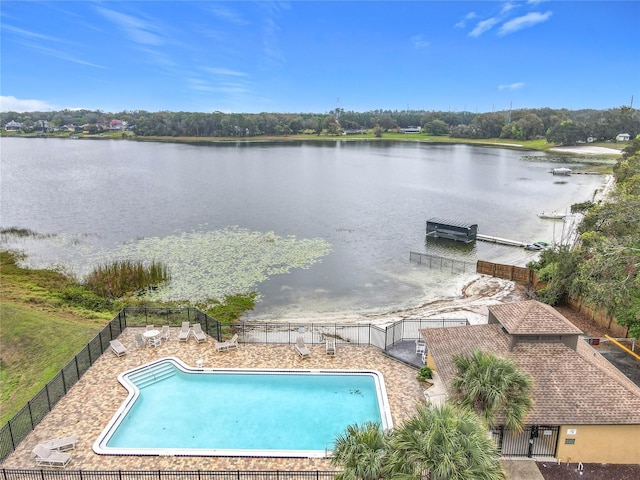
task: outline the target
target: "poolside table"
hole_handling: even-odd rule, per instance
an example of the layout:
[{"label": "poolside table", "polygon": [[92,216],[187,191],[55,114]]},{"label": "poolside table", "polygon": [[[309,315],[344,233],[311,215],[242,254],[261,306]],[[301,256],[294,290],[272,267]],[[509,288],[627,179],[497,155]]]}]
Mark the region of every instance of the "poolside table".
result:
[{"label": "poolside table", "polygon": [[154,347],[160,345],[161,341],[158,337],[160,333],[160,331],[156,329],[151,329],[153,330],[147,330],[143,332],[143,336],[146,340],[149,345]]}]

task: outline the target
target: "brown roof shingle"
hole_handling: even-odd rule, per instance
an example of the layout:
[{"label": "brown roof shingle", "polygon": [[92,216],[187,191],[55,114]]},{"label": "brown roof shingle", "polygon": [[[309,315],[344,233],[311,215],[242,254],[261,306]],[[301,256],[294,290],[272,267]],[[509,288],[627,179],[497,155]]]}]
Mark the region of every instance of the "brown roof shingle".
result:
[{"label": "brown roof shingle", "polygon": [[453,353],[469,354],[475,349],[492,352],[512,360],[533,379],[533,389],[534,407],[526,419],[526,424],[640,424],[640,388],[621,381],[618,377],[559,342],[518,342],[512,352],[508,351],[508,335],[496,324],[421,330],[428,350],[443,381],[447,386],[456,373],[452,358]]},{"label": "brown roof shingle", "polygon": [[583,332],[550,306],[534,300],[516,302],[490,306],[489,310],[510,334],[523,335],[536,334],[559,335],[570,335],[582,334]]}]

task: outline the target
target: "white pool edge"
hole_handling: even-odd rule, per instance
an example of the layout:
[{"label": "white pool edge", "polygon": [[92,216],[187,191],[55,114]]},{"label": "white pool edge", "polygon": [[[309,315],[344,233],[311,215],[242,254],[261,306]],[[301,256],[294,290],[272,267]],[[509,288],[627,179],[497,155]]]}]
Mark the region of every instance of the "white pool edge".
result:
[{"label": "white pool edge", "polygon": [[176,357],[165,357],[126,371],[118,375],[118,380],[128,392],[127,397],[114,414],[111,419],[93,444],[92,448],[95,453],[101,455],[144,456],[210,456],[233,457],[313,458],[327,458],[331,456],[331,450],[281,450],[227,449],[151,448],[130,448],[108,447],[107,443],[140,394],[138,387],[129,379],[131,375],[165,363],[170,363],[183,372],[193,374],[216,373],[251,374],[315,374],[338,375],[370,375],[374,380],[383,430],[387,431],[392,429],[393,422],[385,384],[381,372],[374,370],[297,369],[202,368],[189,366]]}]

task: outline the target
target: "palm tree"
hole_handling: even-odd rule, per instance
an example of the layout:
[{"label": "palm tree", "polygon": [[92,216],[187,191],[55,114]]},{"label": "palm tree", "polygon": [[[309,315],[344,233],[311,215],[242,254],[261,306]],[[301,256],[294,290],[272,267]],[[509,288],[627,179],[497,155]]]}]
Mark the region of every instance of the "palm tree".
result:
[{"label": "palm tree", "polygon": [[505,478],[499,460],[499,453],[495,443],[487,434],[486,427],[478,416],[470,410],[448,403],[441,406],[435,407],[423,404],[418,406],[417,413],[394,432],[390,440],[391,448],[385,470],[387,477],[392,480],[414,480],[418,479],[441,480],[500,480]]},{"label": "palm tree", "polygon": [[453,360],[457,370],[457,374],[451,382],[454,400],[457,404],[470,408],[485,420],[489,427],[495,426],[497,415],[503,415],[504,425],[508,430],[521,431],[525,417],[533,405],[531,393],[532,385],[531,377],[519,369],[512,360],[479,350],[475,350],[470,356],[462,355],[454,355]]},{"label": "palm tree", "polygon": [[360,426],[356,424],[348,426],[344,434],[339,434],[334,443],[333,455],[331,461],[333,465],[341,466],[343,470],[335,476],[337,480],[379,480],[382,476],[382,472],[388,448],[388,436],[376,422],[366,422]]}]

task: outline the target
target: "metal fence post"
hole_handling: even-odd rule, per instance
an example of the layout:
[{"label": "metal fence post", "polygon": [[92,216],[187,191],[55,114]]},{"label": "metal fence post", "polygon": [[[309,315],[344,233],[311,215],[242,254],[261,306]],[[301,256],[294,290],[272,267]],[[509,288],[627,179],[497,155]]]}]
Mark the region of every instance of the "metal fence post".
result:
[{"label": "metal fence post", "polygon": [[31,401],[27,402],[27,403],[29,414],[30,419],[31,423],[31,429],[32,431],[35,427],[33,420],[33,418],[31,408]]},{"label": "metal fence post", "polygon": [[48,410],[50,413],[52,406],[51,408],[51,404],[49,392],[48,386],[49,388],[49,384],[48,382],[45,386],[45,390],[47,398],[48,404]]}]

